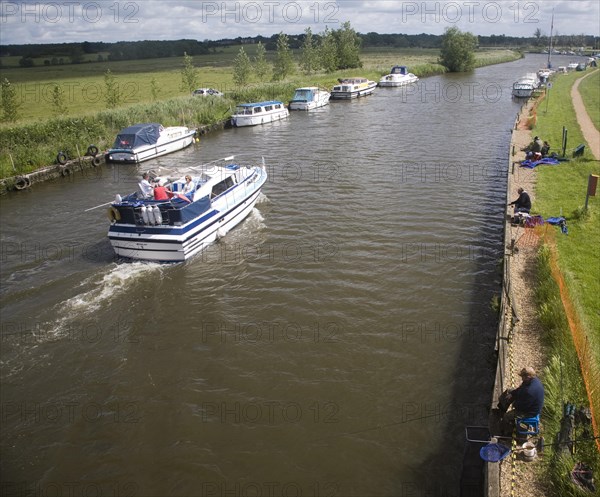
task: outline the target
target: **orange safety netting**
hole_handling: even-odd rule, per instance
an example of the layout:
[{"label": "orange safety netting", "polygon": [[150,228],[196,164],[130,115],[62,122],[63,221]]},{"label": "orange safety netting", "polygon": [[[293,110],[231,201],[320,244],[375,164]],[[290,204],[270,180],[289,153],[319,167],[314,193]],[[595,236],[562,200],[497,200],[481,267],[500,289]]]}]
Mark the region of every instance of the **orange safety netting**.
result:
[{"label": "orange safety netting", "polygon": [[[600,433],[599,427],[600,401],[596,388],[600,383],[600,370],[599,366],[595,361],[590,349],[588,338],[580,320],[559,267],[556,245],[553,231],[544,231],[544,239],[550,250],[550,255],[549,262],[552,275],[558,286],[561,298],[580,364],[582,375],[586,389],[590,406],[594,436],[598,437]],[[596,438],[595,443],[600,452],[600,439]]]}]

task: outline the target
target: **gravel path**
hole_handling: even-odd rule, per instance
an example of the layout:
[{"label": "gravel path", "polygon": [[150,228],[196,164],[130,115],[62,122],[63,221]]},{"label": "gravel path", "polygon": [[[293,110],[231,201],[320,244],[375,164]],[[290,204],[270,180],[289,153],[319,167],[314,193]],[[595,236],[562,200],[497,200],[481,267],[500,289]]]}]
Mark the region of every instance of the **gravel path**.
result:
[{"label": "gravel path", "polygon": [[576,81],[571,90],[571,95],[579,124],[583,135],[589,147],[592,154],[596,160],[600,160],[600,132],[595,127],[585,108],[585,106],[578,90],[579,85],[582,80],[593,74],[593,71]]}]

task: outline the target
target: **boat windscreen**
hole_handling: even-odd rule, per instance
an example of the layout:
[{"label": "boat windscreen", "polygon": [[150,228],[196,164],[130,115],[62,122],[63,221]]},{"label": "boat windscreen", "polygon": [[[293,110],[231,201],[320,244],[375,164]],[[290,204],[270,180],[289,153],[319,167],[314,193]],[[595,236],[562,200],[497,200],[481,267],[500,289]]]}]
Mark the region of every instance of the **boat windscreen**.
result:
[{"label": "boat windscreen", "polygon": [[312,101],[313,97],[313,92],[310,90],[296,90],[293,100],[298,101]]}]

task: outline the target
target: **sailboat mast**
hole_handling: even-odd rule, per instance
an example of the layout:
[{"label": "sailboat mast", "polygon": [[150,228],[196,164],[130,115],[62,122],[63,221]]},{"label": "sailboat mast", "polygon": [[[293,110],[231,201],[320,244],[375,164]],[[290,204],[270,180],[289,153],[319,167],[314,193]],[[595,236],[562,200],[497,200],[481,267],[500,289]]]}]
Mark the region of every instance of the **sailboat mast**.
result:
[{"label": "sailboat mast", "polygon": [[547,69],[551,69],[552,66],[550,61],[552,50],[552,43],[553,29],[554,9],[552,10],[551,27],[549,43],[548,56]]}]

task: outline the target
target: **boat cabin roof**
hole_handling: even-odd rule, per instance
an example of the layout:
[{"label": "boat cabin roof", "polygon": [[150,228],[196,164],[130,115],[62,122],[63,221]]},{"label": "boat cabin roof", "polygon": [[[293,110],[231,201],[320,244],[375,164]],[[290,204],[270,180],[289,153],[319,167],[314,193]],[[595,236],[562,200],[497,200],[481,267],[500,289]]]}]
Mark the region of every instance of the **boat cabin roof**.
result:
[{"label": "boat cabin roof", "polygon": [[283,102],[279,101],[265,101],[261,102],[251,103],[242,104],[238,104],[237,107],[247,108],[260,107],[267,105],[282,104],[283,106]]},{"label": "boat cabin roof", "polygon": [[368,79],[359,77],[357,78],[347,78],[341,79],[343,78],[338,79],[339,83],[344,84],[355,84],[364,83],[368,82]]},{"label": "boat cabin roof", "polygon": [[408,67],[406,66],[393,66],[391,70],[391,74],[400,74],[404,75],[408,74]]},{"label": "boat cabin roof", "polygon": [[132,148],[149,144],[153,144],[157,142],[161,132],[164,128],[160,123],[144,123],[135,125],[122,129],[117,136],[115,141],[114,148]]}]

